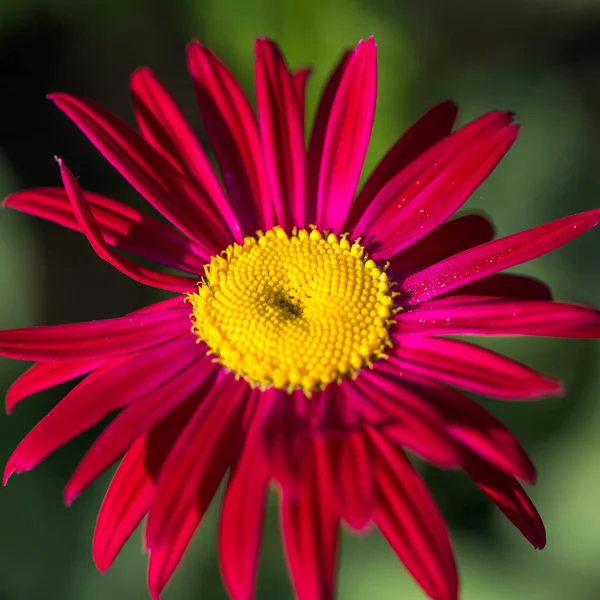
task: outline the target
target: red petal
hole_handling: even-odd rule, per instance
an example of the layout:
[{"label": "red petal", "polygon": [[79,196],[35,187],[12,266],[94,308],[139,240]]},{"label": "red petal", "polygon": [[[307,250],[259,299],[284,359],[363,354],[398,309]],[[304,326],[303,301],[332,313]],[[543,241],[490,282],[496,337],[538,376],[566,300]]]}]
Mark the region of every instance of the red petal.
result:
[{"label": "red petal", "polygon": [[70,503],[94,480],[121,456],[133,442],[137,438],[160,422],[190,398],[196,396],[199,402],[216,368],[206,356],[200,357],[189,350],[186,354],[180,355],[179,372],[166,377],[143,395],[138,395],[125,409],[121,411],[96,440],[79,464],[64,490],[65,502]]},{"label": "red petal", "polygon": [[270,229],[274,223],[258,127],[251,107],[241,88],[229,71],[212,53],[196,41],[188,46],[188,68],[194,83],[198,102],[204,125],[217,160],[228,195],[244,232],[251,235],[259,228]]},{"label": "red petal", "polygon": [[88,322],[51,326],[42,326],[20,329],[0,331],[0,355],[22,360],[59,361],[95,360],[133,353],[155,346],[189,333],[190,323],[187,314],[189,310],[183,303],[182,298],[177,298],[180,307],[149,313],[135,313],[119,318]]},{"label": "red petal", "polygon": [[222,576],[229,594],[236,600],[251,600],[254,596],[261,535],[264,516],[267,487],[270,476],[268,465],[263,456],[261,436],[261,411],[261,399],[255,390],[252,401],[257,402],[258,417],[254,419],[247,434],[243,449],[232,470],[223,499],[219,530],[219,554]]},{"label": "red petal", "polygon": [[203,148],[195,134],[171,95],[167,91],[148,68],[140,68],[131,77],[131,87],[135,114],[138,126],[145,140],[189,177],[194,180],[199,187],[203,196],[209,201],[228,227],[232,238],[239,243],[243,243],[243,236],[235,214],[230,206]]},{"label": "red petal", "polygon": [[372,37],[368,40],[360,42],[343,73],[331,110],[323,147],[318,190],[316,225],[321,229],[328,228],[338,234],[342,229],[355,194],[369,142],[374,118],[377,88],[376,46]]},{"label": "red petal", "polygon": [[280,51],[273,42],[263,39],[256,41],[256,83],[257,105],[262,145],[277,223],[289,231],[293,226],[306,227],[305,190],[305,157],[303,123],[303,115],[300,110],[293,78]]},{"label": "red petal", "polygon": [[170,222],[196,242],[209,255],[213,255],[229,243],[231,239],[219,215],[197,188],[125,123],[92,101],[63,94],[53,94],[48,97],[74,122],[105,157],[154,208]]},{"label": "red petal", "polygon": [[379,434],[372,433],[372,441],[376,455],[374,463],[376,481],[379,489],[379,503],[374,516],[375,522],[409,572],[429,596],[436,600],[458,600],[458,579],[452,550],[444,521],[422,480],[413,468],[401,449],[392,445]]},{"label": "red petal", "polygon": [[600,220],[600,209],[577,214],[478,246],[447,259],[407,278],[401,285],[401,291],[409,300],[409,304],[418,304],[441,294],[445,294],[459,287],[519,264],[535,259],[565,244],[596,225]]},{"label": "red petal", "polygon": [[193,279],[157,272],[141,266],[128,259],[110,251],[104,239],[100,228],[94,218],[92,211],[86,201],[77,181],[71,172],[63,164],[59,158],[58,160],[64,185],[68,196],[70,200],[76,217],[82,230],[98,256],[131,278],[145,285],[176,292],[187,292],[195,290],[195,283]]},{"label": "red petal", "polygon": [[474,191],[489,175],[514,142],[519,131],[516,126],[506,126],[487,135],[479,142],[468,145],[447,160],[433,163],[414,180],[408,180],[404,171],[392,180],[378,195],[355,230],[353,235],[368,236],[380,244],[372,253],[373,259],[385,260],[420,240],[457,211]]},{"label": "red petal", "polygon": [[392,178],[431,146],[451,133],[458,111],[458,107],[453,101],[445,101],[433,107],[418,120],[404,133],[387,153],[367,180],[356,200],[353,204],[344,229],[351,231],[378,193],[387,183]]},{"label": "red petal", "polygon": [[428,335],[454,335],[458,334],[479,335],[529,335],[563,337],[572,336],[564,331],[597,323],[600,313],[592,308],[578,305],[548,301],[520,300],[471,296],[452,296],[424,303],[417,309],[402,311],[396,316],[398,331],[394,337],[401,343],[402,336],[411,334]]},{"label": "red petal", "polygon": [[335,593],[335,581],[339,543],[339,521],[334,515],[331,504],[332,492],[327,469],[325,451],[322,439],[313,439],[304,456],[305,464],[304,475],[298,494],[290,495],[283,490],[281,502],[281,525],[286,556],[296,595],[299,600],[333,600]]},{"label": "red petal", "polygon": [[494,235],[494,228],[489,219],[483,215],[477,214],[467,214],[455,218],[440,225],[421,240],[390,258],[390,273],[395,281],[403,279],[409,274],[430,266],[448,257],[491,240]]},{"label": "red petal", "polygon": [[461,341],[430,337],[413,336],[403,338],[402,342],[395,351],[391,362],[402,371],[407,371],[428,377],[449,385],[460,387],[478,394],[505,399],[537,399],[551,395],[560,395],[564,391],[560,383],[525,366],[488,350]]},{"label": "red petal", "polygon": [[544,526],[539,514],[524,490],[515,478],[494,468],[476,456],[470,455],[464,465],[465,470],[478,486],[500,509],[505,515],[522,533],[527,540],[537,549],[542,549],[546,544],[546,535]]},{"label": "red petal", "polygon": [[[154,218],[126,205],[106,197],[86,191],[84,195],[87,203],[106,243],[110,245],[163,265],[195,274],[203,273],[203,268],[209,257],[192,242],[177,231]],[[49,220],[76,231],[82,232],[82,228],[78,222],[69,199],[64,189],[58,188],[37,188],[18,192],[10,196],[4,201],[5,205],[25,213]]]}]

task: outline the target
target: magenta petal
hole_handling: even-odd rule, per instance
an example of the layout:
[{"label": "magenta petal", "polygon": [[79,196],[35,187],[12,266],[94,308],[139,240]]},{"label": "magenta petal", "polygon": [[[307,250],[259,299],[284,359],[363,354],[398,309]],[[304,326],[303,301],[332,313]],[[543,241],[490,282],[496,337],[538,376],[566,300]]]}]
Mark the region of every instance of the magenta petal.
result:
[{"label": "magenta petal", "polygon": [[153,207],[170,222],[196,242],[209,255],[214,254],[230,242],[230,237],[220,217],[195,186],[125,123],[94,102],[62,94],[54,94],[49,96],[55,103],[82,131],[106,158]]},{"label": "magenta petal", "polygon": [[288,231],[294,226],[301,228],[307,226],[305,203],[305,157],[303,123],[303,115],[300,110],[293,78],[280,51],[274,43],[265,39],[259,39],[255,43],[256,59],[256,85],[257,107],[262,145],[277,223]]},{"label": "magenta petal", "polygon": [[140,68],[131,77],[131,88],[135,114],[138,125],[144,139],[188,176],[194,180],[201,190],[202,195],[223,218],[234,240],[240,244],[243,240],[243,236],[235,214],[230,205],[215,174],[208,158],[201,144],[173,98],[148,68]]},{"label": "magenta petal", "polygon": [[458,334],[481,335],[529,335],[563,337],[571,337],[566,331],[598,323],[600,312],[586,306],[548,301],[520,300],[471,296],[450,296],[425,303],[413,310],[402,311],[396,316],[397,332],[392,335],[400,344],[404,335],[454,335]]},{"label": "magenta petal", "polygon": [[103,364],[104,360],[94,360],[92,361],[58,362],[41,362],[32,366],[11,385],[6,394],[6,407],[7,413],[11,414],[16,404],[31,395],[63,383],[90,372]]},{"label": "magenta petal", "polygon": [[[203,273],[203,268],[209,257],[191,241],[176,230],[149,216],[136,209],[106,197],[86,191],[84,197],[101,232],[104,240],[107,244],[163,265],[194,274]],[[73,211],[72,205],[64,189],[58,188],[37,188],[15,193],[4,200],[4,205],[28,214],[47,219],[68,228],[79,232],[83,231]]]},{"label": "magenta petal", "polygon": [[181,301],[181,307],[149,313],[135,313],[124,317],[105,320],[53,326],[41,326],[22,329],[0,331],[0,355],[22,360],[47,361],[64,361],[95,360],[139,352],[144,349],[152,347],[189,333],[190,324],[188,314],[189,310]]},{"label": "magenta petal", "polygon": [[509,273],[497,273],[461,287],[453,291],[452,294],[486,296],[519,299],[544,300],[552,300],[552,293],[548,285],[543,282],[531,277]]},{"label": "magenta petal", "polygon": [[150,551],[165,545],[177,534],[189,513],[195,513],[200,521],[226,472],[239,451],[241,418],[245,407],[244,400],[249,390],[247,383],[242,380],[237,381],[228,373],[213,387],[184,428],[165,461],[157,483],[157,495],[149,515],[145,541]]},{"label": "magenta petal", "polygon": [[[262,452],[260,416],[253,420],[240,455],[233,467],[223,499],[219,529],[219,557],[223,579],[228,592],[234,600],[251,600],[254,596],[260,544],[265,508],[266,496],[270,473]],[[252,399],[258,404],[257,411],[261,413],[260,398],[255,392]]]},{"label": "magenta petal", "polygon": [[[65,502],[70,503],[94,480],[121,456],[135,439],[156,425],[189,399],[202,391],[206,381],[210,380],[215,368],[206,356],[200,357],[189,350],[184,354],[179,356],[179,361],[173,363],[179,370],[160,378],[158,382],[143,394],[135,395],[125,409],[121,411],[100,435],[82,459],[65,488],[64,493]],[[202,397],[197,397],[199,403]]]},{"label": "magenta petal", "polygon": [[98,256],[134,280],[146,285],[166,290],[185,293],[196,290],[195,279],[157,272],[138,265],[132,261],[109,250],[100,228],[94,218],[93,213],[86,201],[76,179],[70,171],[63,164],[59,158],[58,160],[65,189],[70,200],[76,217],[82,230]]},{"label": "magenta petal", "polygon": [[456,212],[474,191],[489,175],[514,142],[518,133],[517,126],[506,126],[492,132],[477,143],[469,144],[446,161],[434,162],[415,179],[409,180],[403,171],[382,189],[353,231],[356,236],[367,236],[379,245],[372,252],[373,259],[386,260],[402,250],[417,242]]},{"label": "magenta petal", "polygon": [[304,474],[298,494],[290,495],[283,489],[281,501],[281,526],[286,556],[296,596],[300,600],[333,600],[335,593],[335,585],[337,562],[339,547],[339,522],[332,509],[332,494],[330,477],[327,468],[324,444],[323,439],[315,438],[308,446],[304,457],[305,463]]},{"label": "magenta petal", "polygon": [[453,101],[445,101],[435,106],[428,111],[406,131],[386,154],[366,182],[352,206],[344,230],[352,230],[362,215],[378,193],[387,183],[394,176],[425,151],[446,136],[450,134],[458,113],[458,107]]},{"label": "magenta petal", "polygon": [[444,520],[420,477],[415,471],[401,449],[393,445],[381,435],[373,432],[371,436],[375,455],[374,460],[375,477],[379,491],[379,501],[374,516],[375,522],[388,542],[411,574],[428,595],[434,600],[458,600],[458,579],[453,553]]},{"label": "magenta petal", "polygon": [[194,83],[197,98],[204,125],[217,160],[228,196],[245,234],[250,236],[259,228],[269,229],[275,224],[269,194],[269,185],[266,175],[258,127],[251,107],[241,88],[229,71],[210,51],[196,41],[188,46],[188,68]]},{"label": "magenta petal", "polygon": [[320,170],[318,193],[316,226],[322,229],[327,227],[338,234],[342,229],[355,194],[370,139],[376,104],[377,82],[376,47],[373,38],[359,43],[343,74],[332,106],[324,142]]},{"label": "magenta petal", "polygon": [[302,127],[303,136],[304,136],[305,124],[305,120],[306,90],[309,78],[313,70],[309,68],[303,68],[293,73],[293,82],[296,98],[298,104]]},{"label": "magenta petal", "polygon": [[500,509],[505,515],[522,533],[535,549],[542,549],[546,544],[546,535],[544,526],[540,516],[532,502],[516,479],[509,475],[492,467],[477,457],[469,454],[464,463],[465,470],[477,485]]},{"label": "magenta petal", "polygon": [[561,395],[564,390],[559,382],[489,350],[456,340],[430,337],[413,336],[404,338],[395,351],[390,363],[399,368],[399,372],[408,371],[482,395],[505,399],[537,399],[552,395]]},{"label": "magenta petal", "polygon": [[351,51],[346,51],[343,55],[333,72],[330,76],[321,96],[317,109],[313,126],[311,131],[306,163],[307,191],[307,221],[313,224],[316,220],[320,170],[326,133],[334,101],[343,75],[353,54]]},{"label": "magenta petal", "polygon": [[515,234],[481,245],[449,258],[409,277],[401,285],[401,291],[408,299],[408,304],[415,305],[487,276],[539,257],[565,244],[596,225],[600,220],[600,209],[573,215]]}]

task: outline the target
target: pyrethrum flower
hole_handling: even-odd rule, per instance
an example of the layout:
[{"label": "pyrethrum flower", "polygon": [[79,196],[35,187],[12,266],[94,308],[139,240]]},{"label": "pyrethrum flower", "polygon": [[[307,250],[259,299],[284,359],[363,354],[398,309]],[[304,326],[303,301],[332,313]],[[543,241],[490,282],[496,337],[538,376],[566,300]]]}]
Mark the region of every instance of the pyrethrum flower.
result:
[{"label": "pyrethrum flower", "polygon": [[[145,543],[149,553],[149,589],[156,599],[170,578],[222,480],[228,477],[220,515],[219,554],[224,583],[233,600],[253,598],[266,492],[271,483],[279,491],[282,537],[295,592],[301,600],[333,599],[341,524],[361,533],[373,522],[426,593],[435,600],[456,600],[459,581],[445,523],[406,454],[407,450],[442,468],[462,468],[537,549],[546,544],[543,523],[519,482],[533,482],[536,470],[515,438],[489,413],[457,389],[502,399],[534,399],[563,393],[559,382],[495,353],[447,335],[518,335],[599,337],[600,314],[592,308],[552,301],[548,287],[532,278],[499,272],[552,251],[597,224],[600,210],[585,212],[494,241],[490,221],[476,214],[452,217],[510,148],[519,133],[509,113],[494,111],[452,133],[457,107],[449,101],[432,108],[396,142],[357,194],[357,187],[371,131],[376,101],[376,47],[372,38],[345,55],[323,91],[309,140],[305,145],[304,100],[308,71],[291,72],[272,41],[256,42],[256,115],[233,77],[211,52],[195,42],[189,46],[188,63],[203,120],[221,175],[214,174],[204,150],[172,98],[147,68],[136,71],[131,82],[137,132],[91,101],[59,93],[50,97],[164,220],[83,189],[59,159],[64,188],[39,188],[13,194],[4,204],[84,233],[99,256],[138,282],[173,293],[173,297],[123,317],[101,321],[0,332],[0,355],[37,362],[7,391],[7,411],[29,395],[87,374],[20,444],[8,461],[4,478],[33,468],[60,446],[112,413],[117,413],[87,453],[65,488],[67,503],[122,456],[99,514],[92,551],[99,570],[106,571],[129,536],[146,516]],[[122,255],[121,250],[182,273],[154,271]]]}]

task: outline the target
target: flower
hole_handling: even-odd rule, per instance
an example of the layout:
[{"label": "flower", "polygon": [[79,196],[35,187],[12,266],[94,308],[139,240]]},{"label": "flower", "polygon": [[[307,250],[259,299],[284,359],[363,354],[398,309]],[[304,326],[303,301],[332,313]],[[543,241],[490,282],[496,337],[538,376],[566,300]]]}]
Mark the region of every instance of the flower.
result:
[{"label": "flower", "polygon": [[[192,42],[187,59],[206,130],[219,167],[222,184],[175,102],[147,68],[136,71],[131,82],[138,133],[92,101],[63,94],[51,95],[53,101],[168,223],[82,188],[61,160],[57,158],[65,189],[39,187],[7,197],[5,205],[84,233],[99,256],[139,283],[175,293],[173,297],[118,319],[0,332],[0,355],[37,362],[7,391],[7,411],[30,394],[88,374],[22,441],[8,461],[4,478],[33,468],[56,449],[112,412],[118,413],[94,443],[64,489],[67,503],[123,455],[100,510],[92,550],[98,568],[104,572],[146,515],[145,543],[149,553],[149,590],[157,599],[171,576],[223,478],[229,473],[220,516],[219,555],[225,586],[234,600],[253,597],[266,491],[272,481],[278,490],[285,551],[296,594],[302,600],[327,600],[334,596],[341,523],[360,533],[374,522],[427,595],[437,600],[458,598],[458,578],[445,523],[406,454],[407,450],[442,468],[462,468],[538,549],[546,544],[543,522],[518,481],[534,482],[535,468],[509,430],[458,389],[503,399],[534,399],[563,393],[559,382],[490,351],[445,335],[518,335],[600,337],[600,313],[589,307],[552,301],[548,287],[533,278],[499,272],[552,251],[599,223],[600,210],[585,212],[494,241],[491,222],[476,213],[451,218],[509,149],[519,133],[509,113],[494,111],[452,133],[457,107],[449,101],[432,108],[400,138],[355,195],[374,118],[376,95],[376,45],[370,38],[345,55],[323,91],[306,151],[303,99],[309,71],[290,72],[276,44],[264,39],[256,42],[257,119],[235,79],[209,50]],[[122,250],[182,273],[155,271],[124,256]]]}]

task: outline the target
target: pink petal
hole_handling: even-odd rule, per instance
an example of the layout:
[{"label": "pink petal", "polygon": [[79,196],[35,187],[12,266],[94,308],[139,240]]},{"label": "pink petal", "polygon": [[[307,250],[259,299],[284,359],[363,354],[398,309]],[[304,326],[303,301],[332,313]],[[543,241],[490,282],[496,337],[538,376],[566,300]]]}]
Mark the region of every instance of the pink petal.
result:
[{"label": "pink petal", "polygon": [[487,276],[544,255],[570,241],[596,225],[600,220],[600,208],[571,216],[478,246],[449,258],[407,278],[401,285],[401,292],[409,298],[408,303],[412,305],[420,303]]},{"label": "pink petal", "polygon": [[[219,529],[219,558],[223,579],[230,596],[235,600],[250,600],[254,597],[261,536],[264,516],[267,487],[270,475],[268,465],[264,459],[261,444],[261,414],[251,424],[241,453],[232,470],[223,499]],[[253,393],[252,401],[258,404],[257,409],[261,413],[261,399],[259,393]]]},{"label": "pink petal", "polygon": [[546,544],[546,535],[544,525],[538,512],[522,487],[515,478],[491,466],[475,456],[470,454],[464,465],[465,470],[478,486],[500,509],[505,515],[522,533],[527,540],[537,549],[542,549]]},{"label": "pink petal", "polygon": [[347,51],[343,55],[330,77],[324,89],[318,105],[310,138],[306,164],[307,188],[307,221],[313,224],[316,220],[317,203],[319,184],[319,177],[325,139],[333,105],[343,75],[353,54],[353,51]]},{"label": "pink petal", "polygon": [[[84,195],[87,203],[106,243],[110,245],[163,265],[191,273],[203,273],[203,268],[209,257],[190,240],[177,231],[154,218],[126,205],[106,197],[86,191]],[[15,193],[4,200],[4,205],[26,213],[49,220],[76,231],[83,232],[64,188],[37,188]]]},{"label": "pink petal", "polygon": [[[437,419],[444,421],[444,430],[455,442],[455,448],[459,445],[468,448],[496,466],[527,481],[535,481],[535,468],[519,443],[507,428],[502,425],[495,417],[476,403],[457,391],[436,383],[422,376],[405,372],[399,372],[395,364],[384,363],[379,369],[377,376],[373,378],[373,384],[388,388],[398,404],[413,405],[416,397],[421,404],[436,415]],[[462,455],[457,462],[463,463]],[[386,429],[386,437],[390,437]]]},{"label": "pink petal", "polygon": [[182,340],[176,340],[129,357],[110,360],[97,369],[79,384],[44,417],[21,442],[10,458],[6,467],[5,479],[14,472],[20,473],[32,469],[58,448],[86,430],[95,425],[112,412],[139,400],[143,400],[164,382],[175,377],[183,367],[181,357],[187,354],[199,355],[194,340],[186,337]]},{"label": "pink petal", "polygon": [[193,240],[209,255],[213,255],[229,243],[231,239],[219,214],[215,212],[207,198],[203,196],[195,186],[125,123],[92,101],[63,94],[53,94],[48,97],[74,122],[105,157],[146,200],[164,217]]},{"label": "pink petal", "polygon": [[53,326],[42,326],[20,329],[0,331],[0,355],[22,360],[47,361],[64,361],[97,360],[115,356],[135,353],[141,350],[155,346],[189,333],[190,323],[188,316],[189,309],[181,301],[180,307],[149,313],[135,313],[119,318],[105,320]]},{"label": "pink petal", "polygon": [[323,147],[318,190],[316,226],[322,229],[329,228],[338,234],[342,229],[355,194],[369,142],[374,118],[377,88],[376,46],[372,37],[366,41],[361,41],[349,61],[341,78],[331,110]]},{"label": "pink petal", "polygon": [[385,260],[420,240],[457,211],[474,191],[489,175],[514,142],[518,133],[517,126],[506,126],[487,135],[479,142],[468,145],[446,161],[435,162],[421,173],[417,179],[409,180],[403,172],[382,189],[357,226],[354,235],[368,236],[380,245],[371,253],[374,260]]},{"label": "pink petal", "polygon": [[179,372],[166,377],[143,395],[139,395],[122,410],[100,435],[85,455],[67,484],[64,491],[65,502],[70,503],[94,480],[119,458],[135,440],[164,419],[176,409],[193,396],[200,402],[211,380],[216,367],[210,362],[210,358],[204,356],[200,358],[192,352],[180,355]]},{"label": "pink petal", "polygon": [[531,277],[509,273],[497,273],[456,289],[452,294],[486,296],[519,299],[544,300],[552,300],[552,293],[549,287],[543,282]]},{"label": "pink petal", "polygon": [[256,84],[257,106],[262,145],[277,223],[289,231],[293,226],[306,227],[305,190],[305,157],[303,123],[303,115],[300,110],[293,78],[278,47],[271,41],[264,39],[256,40]]},{"label": "pink petal", "polygon": [[6,409],[8,414],[12,413],[16,404],[31,395],[71,380],[92,371],[103,364],[103,360],[92,361],[58,362],[38,363],[32,366],[11,385],[6,394]]},{"label": "pink petal", "polygon": [[269,229],[275,224],[269,194],[269,185],[266,175],[258,127],[251,107],[241,88],[229,71],[210,51],[194,41],[188,48],[188,68],[194,83],[197,98],[204,125],[221,171],[222,178],[230,200],[245,234],[250,236],[259,228]]},{"label": "pink petal", "polygon": [[564,391],[559,382],[489,350],[456,340],[430,337],[413,336],[404,338],[389,361],[402,372],[407,371],[428,377],[449,385],[460,387],[478,394],[505,399],[537,399],[551,395],[561,395]]},{"label": "pink petal", "polygon": [[386,430],[396,441],[433,464],[446,468],[456,467],[461,462],[457,446],[447,430],[447,424],[436,409],[422,400],[421,395],[403,388],[401,397],[398,396],[398,385],[395,379],[381,376],[381,366],[373,371],[364,371],[349,386],[365,400],[370,402],[382,410],[387,416]]},{"label": "pink petal", "polygon": [[578,305],[548,301],[520,300],[466,296],[452,296],[425,303],[416,309],[400,312],[396,317],[398,330],[394,337],[400,342],[403,336],[415,334],[424,335],[454,335],[458,334],[481,335],[529,335],[563,337],[571,337],[565,331],[597,323],[600,313],[592,308]]},{"label": "pink petal", "polygon": [[[420,203],[428,199],[428,194],[422,195],[420,191],[435,191],[435,182],[442,176],[447,178],[447,165],[460,166],[464,159],[471,157],[473,167],[477,161],[475,147],[482,149],[490,146],[489,137],[504,136],[512,120],[512,115],[498,111],[494,111],[467,125],[443,139],[424,152],[388,181],[368,207],[353,230],[354,235],[368,236],[368,239],[382,241],[382,237],[372,230],[375,223],[379,221],[384,231],[399,220],[400,225],[405,216],[416,218],[413,213],[421,209]],[[446,217],[440,219],[441,213],[432,213],[428,219],[422,237],[442,223]],[[383,215],[388,208],[390,221],[386,222]],[[407,243],[399,245],[397,251],[406,248],[411,244]],[[444,191],[452,191],[454,185],[451,181]],[[387,256],[391,257],[395,252],[390,251]],[[410,243],[414,243],[418,240],[411,238]],[[479,160],[485,160],[484,156],[479,156]],[[443,212],[447,212],[448,203]],[[416,235],[416,231],[410,232]]]},{"label": "pink petal", "polygon": [[157,484],[157,495],[149,515],[146,536],[146,543],[151,552],[166,544],[181,530],[190,512],[194,513],[199,523],[225,474],[240,449],[240,428],[245,399],[250,389],[244,380],[236,381],[228,374],[217,385],[213,387],[184,428],[163,465]]},{"label": "pink petal", "polygon": [[379,502],[374,515],[375,523],[405,566],[418,583],[431,598],[437,600],[458,600],[458,578],[451,545],[443,518],[419,475],[415,471],[401,449],[393,445],[382,436],[373,432],[371,437],[375,454],[374,461],[375,476],[379,492]]},{"label": "pink petal", "polygon": [[302,123],[302,130],[304,136],[305,122],[306,91],[308,80],[312,72],[311,68],[303,68],[293,73],[293,83]]},{"label": "pink petal", "polygon": [[64,185],[79,225],[98,256],[131,278],[145,285],[176,292],[184,292],[194,291],[196,287],[194,279],[154,271],[138,265],[132,261],[111,251],[103,237],[102,232],[94,218],[93,213],[86,201],[75,177],[63,164],[61,160],[57,159],[59,164]]},{"label": "pink petal", "polygon": [[440,225],[421,240],[390,258],[390,265],[389,270],[394,280],[403,279],[409,274],[430,266],[448,257],[491,240],[494,235],[494,229],[492,224],[484,215],[476,214],[467,214],[455,218]]},{"label": "pink petal", "polygon": [[192,398],[175,410],[164,420],[159,423],[147,433],[136,439],[130,447],[112,479],[98,516],[93,543],[93,555],[97,568],[103,572],[109,568],[124,544],[148,512],[155,497],[156,482],[168,453],[197,406],[196,398]]},{"label": "pink petal", "polygon": [[458,111],[458,107],[453,101],[445,101],[433,107],[411,126],[398,140],[386,154],[366,182],[352,206],[344,229],[351,231],[362,215],[381,189],[398,173],[425,151],[439,141],[451,133]]},{"label": "pink petal", "polygon": [[335,581],[339,544],[339,522],[332,509],[330,480],[326,466],[325,451],[322,439],[314,438],[308,448],[304,458],[306,466],[298,495],[289,495],[283,490],[281,501],[281,526],[287,562],[298,600],[333,600],[335,593]]},{"label": "pink petal", "polygon": [[203,196],[209,201],[228,227],[232,238],[239,243],[243,242],[243,236],[235,214],[230,206],[205,152],[197,137],[172,97],[148,68],[140,68],[131,77],[131,88],[136,119],[143,138],[185,174],[196,182]]}]

